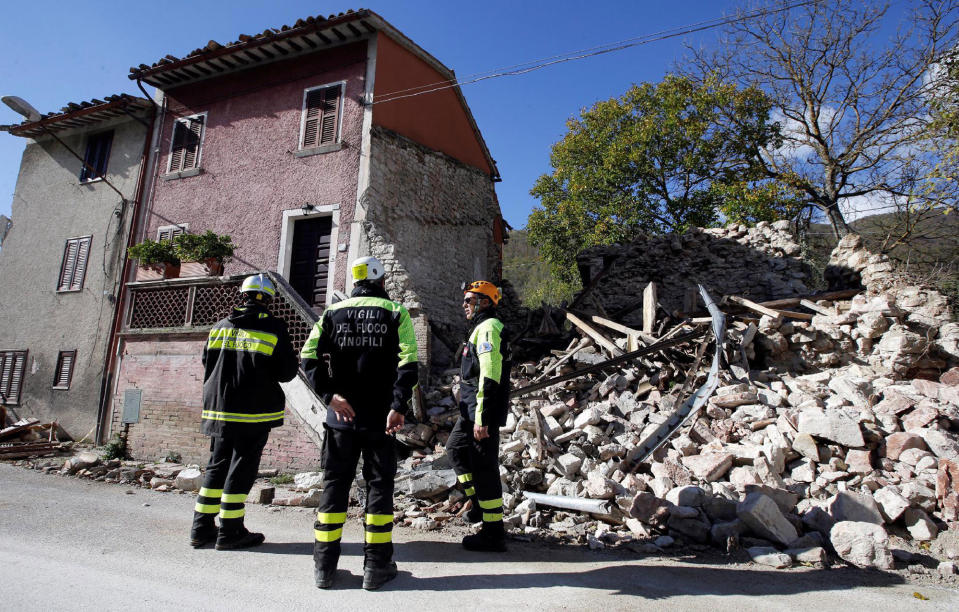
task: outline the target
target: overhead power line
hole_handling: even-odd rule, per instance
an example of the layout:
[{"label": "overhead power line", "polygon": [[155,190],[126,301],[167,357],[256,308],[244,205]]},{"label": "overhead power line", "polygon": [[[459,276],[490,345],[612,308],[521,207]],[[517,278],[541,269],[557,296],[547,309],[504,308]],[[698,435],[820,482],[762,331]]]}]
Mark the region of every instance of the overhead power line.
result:
[{"label": "overhead power line", "polygon": [[522,75],[554,65],[588,58],[624,50],[642,45],[677,37],[726,25],[750,20],[759,17],[778,13],[818,3],[823,0],[803,0],[776,8],[764,8],[746,12],[736,16],[716,18],[585,49],[565,53],[510,66],[473,74],[461,79],[440,81],[382,94],[375,99],[371,104],[379,104],[421,95],[501,77]]}]

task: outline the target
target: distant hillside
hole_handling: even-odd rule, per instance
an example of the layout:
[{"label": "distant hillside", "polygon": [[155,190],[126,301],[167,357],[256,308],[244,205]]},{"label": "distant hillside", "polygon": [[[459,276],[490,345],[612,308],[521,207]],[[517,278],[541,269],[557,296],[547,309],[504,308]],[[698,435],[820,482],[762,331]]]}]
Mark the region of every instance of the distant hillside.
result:
[{"label": "distant hillside", "polygon": [[549,274],[549,266],[541,257],[537,248],[529,244],[526,230],[512,230],[509,234],[509,239],[504,248],[503,257],[504,278],[510,281],[525,306],[535,309],[543,302],[553,305],[557,305],[564,300],[568,300],[579,287],[555,281]]}]

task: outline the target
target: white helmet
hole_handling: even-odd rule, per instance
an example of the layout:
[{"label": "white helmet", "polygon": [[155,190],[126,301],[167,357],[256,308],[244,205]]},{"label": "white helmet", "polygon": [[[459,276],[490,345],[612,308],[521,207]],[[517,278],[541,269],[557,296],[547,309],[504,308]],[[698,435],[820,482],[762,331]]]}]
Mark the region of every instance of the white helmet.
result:
[{"label": "white helmet", "polygon": [[243,282],[240,288],[240,293],[258,293],[271,299],[275,297],[276,291],[274,284],[267,275],[261,273],[247,277]]},{"label": "white helmet", "polygon": [[379,259],[371,256],[367,256],[356,259],[351,266],[352,277],[355,283],[366,280],[375,281],[383,278],[385,271],[383,264]]}]

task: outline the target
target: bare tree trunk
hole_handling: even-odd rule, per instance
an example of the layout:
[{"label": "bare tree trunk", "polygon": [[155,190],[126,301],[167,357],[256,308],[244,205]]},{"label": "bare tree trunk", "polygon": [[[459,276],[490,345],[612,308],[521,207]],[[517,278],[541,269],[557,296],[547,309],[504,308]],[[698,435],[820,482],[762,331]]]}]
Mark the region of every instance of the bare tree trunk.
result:
[{"label": "bare tree trunk", "polygon": [[841,239],[850,233],[850,229],[844,218],[843,214],[839,208],[837,202],[822,208],[828,217],[834,234],[837,239]]}]

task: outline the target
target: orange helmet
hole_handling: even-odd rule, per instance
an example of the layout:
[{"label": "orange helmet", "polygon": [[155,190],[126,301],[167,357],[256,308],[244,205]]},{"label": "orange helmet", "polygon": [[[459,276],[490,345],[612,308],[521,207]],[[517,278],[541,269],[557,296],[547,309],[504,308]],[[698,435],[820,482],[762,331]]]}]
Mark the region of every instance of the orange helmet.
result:
[{"label": "orange helmet", "polygon": [[481,294],[489,298],[494,305],[498,305],[502,295],[501,291],[493,283],[486,281],[474,281],[468,285],[464,291],[464,293],[476,293]]}]

